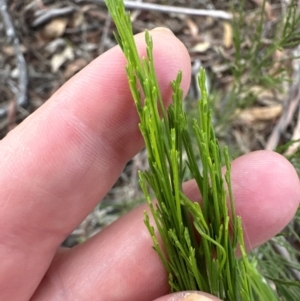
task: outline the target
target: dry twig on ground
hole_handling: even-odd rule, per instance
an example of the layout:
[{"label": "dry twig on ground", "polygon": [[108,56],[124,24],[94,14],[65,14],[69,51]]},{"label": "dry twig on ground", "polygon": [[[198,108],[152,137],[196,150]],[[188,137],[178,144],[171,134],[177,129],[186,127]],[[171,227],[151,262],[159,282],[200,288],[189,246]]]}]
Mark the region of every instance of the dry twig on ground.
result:
[{"label": "dry twig on ground", "polygon": [[[223,19],[226,20],[230,20],[233,18],[232,14],[224,11],[218,10],[211,10],[197,9],[182,7],[177,7],[166,5],[155,4],[151,3],[147,3],[131,1],[124,1],[125,7],[130,9],[149,10],[157,11],[167,13],[171,13],[182,14],[200,16],[210,17]],[[96,3],[104,3],[104,0],[92,0]]]},{"label": "dry twig on ground", "polygon": [[281,136],[286,130],[288,126],[291,122],[294,116],[296,111],[300,104],[300,62],[299,58],[300,50],[300,45],[294,51],[294,59],[293,63],[294,73],[293,77],[294,81],[292,86],[291,86],[289,94],[284,101],[283,106],[283,112],[279,120],[273,130],[268,140],[266,147],[267,150],[274,150],[278,146],[279,140]]},{"label": "dry twig on ground", "polygon": [[75,8],[73,7],[64,7],[62,8],[54,8],[52,9],[39,11],[37,17],[36,15],[36,19],[32,22],[32,27],[36,27],[40,26],[44,24],[50,20],[60,17],[65,16],[73,12],[74,12]]}]

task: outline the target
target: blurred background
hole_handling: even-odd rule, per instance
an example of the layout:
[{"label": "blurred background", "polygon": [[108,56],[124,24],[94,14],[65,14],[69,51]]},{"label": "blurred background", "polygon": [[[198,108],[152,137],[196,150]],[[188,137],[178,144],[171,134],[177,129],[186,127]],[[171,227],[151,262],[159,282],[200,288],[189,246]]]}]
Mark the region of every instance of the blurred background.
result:
[{"label": "blurred background", "polygon": [[[197,77],[201,67],[206,69],[208,77],[207,84],[216,132],[221,144],[228,145],[232,158],[257,149],[275,150],[286,156],[300,172],[300,155],[299,146],[300,140],[300,28],[299,1],[287,0],[264,1],[260,0],[166,0],[156,1],[152,0],[136,1],[125,1],[130,12],[135,33],[161,26],[169,27],[185,45],[190,53],[192,69],[192,84],[184,105],[188,114],[191,118],[197,118],[197,100],[200,96],[197,84]],[[114,26],[102,0],[85,0],[0,0],[0,138],[4,138],[7,133],[44,103],[64,83],[98,56],[116,44],[113,34]],[[117,182],[104,200],[68,238],[63,245],[70,247],[82,242],[144,200],[138,184],[137,171],[147,168],[147,153],[143,151],[129,162]],[[277,267],[292,278],[300,282],[299,253],[300,245],[299,232],[299,212],[290,226],[281,233],[279,240],[275,240],[258,251],[262,258],[268,258],[268,254],[278,255],[286,263]],[[261,264],[265,273],[276,273],[267,265]]]}]

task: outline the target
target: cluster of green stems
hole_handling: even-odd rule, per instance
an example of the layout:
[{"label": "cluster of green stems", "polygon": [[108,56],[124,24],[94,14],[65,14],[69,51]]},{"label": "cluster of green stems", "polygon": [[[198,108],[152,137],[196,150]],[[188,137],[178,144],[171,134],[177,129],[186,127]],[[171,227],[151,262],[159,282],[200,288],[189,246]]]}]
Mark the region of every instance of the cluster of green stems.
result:
[{"label": "cluster of green stems", "polygon": [[[140,58],[135,44],[130,17],[126,12],[122,0],[105,0],[117,28],[116,38],[125,55],[127,62],[126,70],[129,84],[140,120],[140,130],[143,136],[148,154],[149,170],[139,173],[140,184],[149,205],[155,226],[150,223],[149,215],[145,212],[145,222],[153,241],[153,247],[162,261],[169,275],[170,291],[199,290],[210,293],[224,300],[235,301],[279,300],[267,282],[258,272],[255,266],[255,261],[250,261],[246,255],[241,220],[235,213],[230,176],[231,165],[227,149],[221,150],[213,128],[205,83],[206,79],[205,71],[201,70],[199,77],[199,84],[201,95],[199,102],[199,118],[193,121],[192,132],[188,127],[187,117],[183,109],[183,92],[181,88],[182,73],[179,71],[176,79],[172,82],[173,100],[170,106],[166,109],[163,102],[154,68],[153,42],[149,32],[145,33],[147,57]],[[200,190],[201,204],[187,198],[183,191],[183,183],[187,170]],[[152,204],[149,190],[154,192],[157,202]],[[193,145],[190,132],[196,137],[197,145]],[[225,162],[225,170],[222,169],[222,162]],[[241,255],[238,259],[236,255],[238,251]]]}]

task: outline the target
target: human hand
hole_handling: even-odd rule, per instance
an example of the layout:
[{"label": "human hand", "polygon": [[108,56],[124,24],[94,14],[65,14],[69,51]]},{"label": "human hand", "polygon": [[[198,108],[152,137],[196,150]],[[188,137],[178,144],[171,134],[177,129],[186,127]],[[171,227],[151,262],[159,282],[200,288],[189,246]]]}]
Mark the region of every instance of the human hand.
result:
[{"label": "human hand", "polygon": [[[161,297],[168,293],[167,275],[157,255],[152,249],[152,241],[143,222],[143,211],[146,207],[140,206],[114,223],[86,242],[69,250],[58,248],[62,242],[106,194],[118,178],[124,166],[144,145],[138,127],[138,117],[129,91],[124,67],[126,63],[121,50],[117,47],[99,57],[62,87],[52,98],[0,142],[0,184],[0,229],[1,233],[0,248],[1,267],[0,272],[0,301],[7,301],[82,301],[86,300],[133,301],[150,301],[160,297],[159,301],[171,300],[169,296]],[[300,201],[300,188],[298,176],[291,164],[278,154],[262,151],[245,155],[232,162],[232,181],[237,213],[242,216],[247,247],[252,248],[269,239],[278,232],[292,219]],[[182,89],[186,92],[189,86],[190,59],[184,46],[169,31],[153,30],[155,64],[164,99],[169,103],[171,96],[170,81],[175,78],[179,69],[183,71]],[[185,193],[193,200],[199,200],[199,193],[192,181],[185,184]],[[144,37],[141,33],[136,39],[140,53],[144,53]],[[182,300],[183,295],[176,295],[178,300]]]}]

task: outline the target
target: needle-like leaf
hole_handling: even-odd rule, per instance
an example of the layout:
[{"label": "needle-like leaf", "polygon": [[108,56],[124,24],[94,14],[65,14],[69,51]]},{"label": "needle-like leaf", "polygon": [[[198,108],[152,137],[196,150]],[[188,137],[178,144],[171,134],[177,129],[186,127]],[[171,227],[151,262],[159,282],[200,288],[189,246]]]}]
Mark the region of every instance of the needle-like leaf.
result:
[{"label": "needle-like leaf", "polygon": [[[208,292],[224,300],[236,301],[279,300],[267,282],[258,272],[255,266],[255,261],[250,262],[245,252],[241,219],[235,213],[230,177],[230,161],[227,149],[221,150],[212,125],[205,82],[206,82],[205,70],[200,70],[199,85],[202,97],[199,103],[199,120],[193,122],[193,130],[197,143],[197,149],[192,145],[186,116],[182,104],[183,93],[180,87],[182,76],[180,70],[176,79],[171,83],[173,91],[173,103],[165,110],[154,69],[153,42],[149,32],[145,33],[147,49],[147,57],[140,60],[133,36],[131,22],[122,0],[105,0],[118,31],[117,40],[127,59],[127,74],[130,87],[140,119],[140,129],[145,141],[148,153],[149,171],[139,173],[141,187],[149,204],[156,228],[151,225],[149,217],[145,213],[145,223],[153,240],[154,247],[169,274],[170,291],[197,290]],[[188,199],[183,193],[182,184],[187,168],[194,179],[202,196],[201,205]],[[153,206],[148,189],[149,185],[154,192],[158,203]],[[224,160],[226,170],[225,176],[220,168]],[[240,260],[236,256],[238,247],[242,254]],[[200,163],[195,159],[200,157]]]}]

